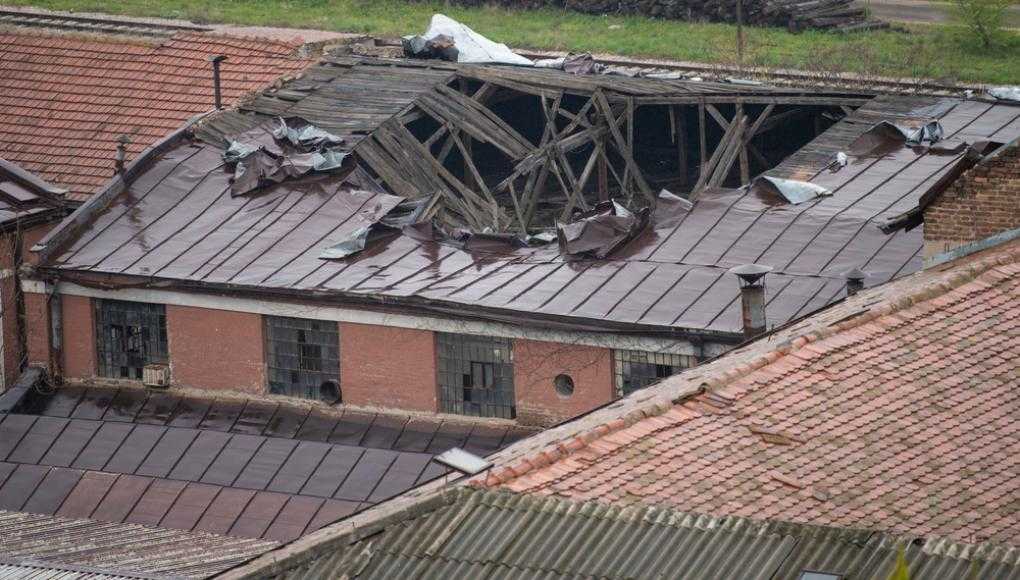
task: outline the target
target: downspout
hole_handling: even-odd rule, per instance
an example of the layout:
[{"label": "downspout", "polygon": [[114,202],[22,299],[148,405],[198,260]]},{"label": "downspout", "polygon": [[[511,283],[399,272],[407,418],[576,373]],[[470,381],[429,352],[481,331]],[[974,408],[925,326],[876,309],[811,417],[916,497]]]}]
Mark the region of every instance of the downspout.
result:
[{"label": "downspout", "polygon": [[57,279],[52,279],[47,285],[47,306],[50,324],[48,326],[49,352],[49,367],[51,371],[52,383],[58,385],[63,384],[62,353],[62,336],[63,332],[62,311],[62,301],[61,296],[57,291]]},{"label": "downspout", "polygon": [[13,298],[15,313],[16,347],[16,356],[18,373],[24,372],[28,364],[27,335],[26,312],[22,284],[21,269],[23,262],[23,238],[20,219],[18,219],[13,235],[13,263],[12,271],[13,283]]}]

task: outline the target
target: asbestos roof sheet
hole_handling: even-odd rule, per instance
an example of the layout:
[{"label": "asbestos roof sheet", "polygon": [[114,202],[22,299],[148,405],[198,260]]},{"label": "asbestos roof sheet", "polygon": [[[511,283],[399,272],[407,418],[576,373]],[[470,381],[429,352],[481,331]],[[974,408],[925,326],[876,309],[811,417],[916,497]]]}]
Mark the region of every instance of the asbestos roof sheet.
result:
[{"label": "asbestos roof sheet", "polygon": [[0,156],[16,163],[54,183],[70,189],[70,198],[81,202],[112,177],[116,138],[125,133],[132,140],[128,148],[129,159],[183,124],[190,117],[214,109],[210,57],[219,53],[229,58],[221,65],[223,102],[230,105],[253,91],[260,90],[283,75],[295,74],[309,63],[308,59],[295,56],[301,42],[243,38],[190,32],[180,33],[160,43],[100,37],[78,37],[35,31],[0,32]]},{"label": "asbestos roof sheet", "polygon": [[46,396],[29,396],[17,413],[0,414],[0,509],[108,522],[127,522],[167,528],[286,542],[449,472],[431,458],[457,445],[480,455],[489,454],[530,432],[515,427],[423,419],[408,416],[301,408],[264,401],[186,398],[134,388],[112,389],[67,387]]},{"label": "asbestos roof sheet", "polygon": [[0,579],[61,579],[184,578],[204,578],[234,566],[277,546],[278,542],[231,537],[201,532],[188,532],[128,523],[112,523],[17,512],[0,511]]},{"label": "asbestos roof sheet", "polygon": [[[555,247],[500,251],[471,251],[403,236],[390,237],[347,259],[328,261],[319,254],[360,227],[359,212],[369,212],[377,197],[322,175],[283,183],[255,196],[231,197],[220,148],[198,140],[186,143],[160,157],[50,261],[58,269],[90,274],[120,274],[203,286],[305,296],[311,293],[340,300],[401,303],[440,313],[463,312],[465,307],[498,320],[520,321],[522,314],[536,320],[590,328],[677,329],[738,337],[741,330],[738,284],[728,268],[752,262],[769,266],[767,312],[768,326],[781,325],[842,298],[846,271],[857,267],[867,272],[870,286],[916,271],[921,265],[922,229],[883,234],[878,226],[916,203],[962,154],[939,154],[905,147],[878,158],[856,158],[836,173],[826,169],[834,152],[844,150],[878,119],[940,119],[948,140],[1010,139],[1020,134],[1020,107],[948,98],[878,97],[835,125],[768,173],[779,177],[812,182],[834,194],[796,205],[774,205],[748,190],[716,190],[704,193],[676,226],[648,231],[605,260],[565,260]],[[326,115],[317,123],[346,117],[300,109],[313,97],[355,111],[364,96],[326,95],[312,79],[317,72],[302,80],[310,82],[280,114]],[[406,91],[379,109],[389,116],[412,97]],[[376,87],[367,75],[340,86],[368,91]],[[379,121],[358,119],[348,135],[357,135]],[[347,75],[381,68],[356,65]],[[237,113],[224,119],[254,119]],[[323,81],[331,91],[336,83]]]},{"label": "asbestos roof sheet", "polygon": [[685,511],[882,530],[901,534],[934,535],[966,543],[989,541],[1020,546],[1020,482],[1015,475],[1020,461],[1020,396],[1018,392],[1020,333],[1020,242],[1014,241],[858,294],[841,304],[690,371],[679,374],[611,406],[531,438],[489,458],[497,467],[484,478],[485,484],[534,495],[629,504],[669,505]]},{"label": "asbestos roof sheet", "polygon": [[886,533],[694,515],[662,507],[609,505],[596,502],[577,502],[512,493],[462,489],[451,491],[433,505],[391,515],[380,531],[360,540],[343,539],[278,561],[284,569],[271,571],[247,568],[250,577],[272,577],[289,580],[331,577],[356,577],[360,579],[419,578],[688,578],[797,579],[806,569],[858,580],[887,580],[894,569],[897,551],[903,547],[912,576],[928,580],[959,579],[976,570],[978,578],[1020,578],[1016,550],[984,546],[956,554],[951,547],[933,540],[919,545]]}]

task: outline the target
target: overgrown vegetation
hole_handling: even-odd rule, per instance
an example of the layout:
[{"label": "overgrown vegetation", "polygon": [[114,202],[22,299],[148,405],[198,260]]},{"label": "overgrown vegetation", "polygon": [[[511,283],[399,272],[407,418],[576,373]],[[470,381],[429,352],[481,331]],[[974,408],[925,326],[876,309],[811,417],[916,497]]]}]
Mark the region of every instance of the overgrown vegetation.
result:
[{"label": "overgrown vegetation", "polygon": [[985,49],[990,48],[997,39],[1002,36],[1006,12],[1014,0],[954,0],[954,15],[971,30],[974,35],[978,38]]},{"label": "overgrown vegetation", "polygon": [[[492,38],[519,47],[597,52],[715,63],[735,62],[735,27],[726,24],[690,23],[615,16],[600,17],[549,9],[516,12],[498,8],[468,8],[445,5],[442,1],[358,0],[132,0],[7,0],[8,4],[33,5],[41,8],[177,18],[203,22],[224,22],[249,25],[326,29],[389,36],[423,32],[432,13],[444,12]],[[891,76],[925,77],[948,81],[1014,84],[1020,81],[1020,34],[1007,30],[988,48],[963,25],[910,27],[905,32],[883,31],[846,35],[817,32],[794,34],[778,29],[746,28],[747,48],[745,59],[748,64],[829,72],[853,72]]]}]

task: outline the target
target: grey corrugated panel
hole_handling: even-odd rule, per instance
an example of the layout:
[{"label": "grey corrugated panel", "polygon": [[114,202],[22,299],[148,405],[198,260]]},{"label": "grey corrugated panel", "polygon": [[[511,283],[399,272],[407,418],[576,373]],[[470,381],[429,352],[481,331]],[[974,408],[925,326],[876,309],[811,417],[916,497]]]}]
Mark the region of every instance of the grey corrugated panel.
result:
[{"label": "grey corrugated panel", "polygon": [[0,511],[0,561],[31,561],[63,566],[86,567],[129,574],[156,575],[201,578],[230,567],[278,546],[276,542],[221,536],[205,533],[164,529],[124,523],[111,523],[63,518],[28,513]]},{"label": "grey corrugated panel", "polygon": [[906,546],[906,556],[916,577],[934,580],[962,579],[974,567],[981,578],[1016,577],[1019,568],[1013,550],[983,546],[977,549],[956,544],[920,546],[908,540],[873,532],[784,523],[760,522],[735,517],[713,518],[646,506],[623,507],[503,492],[461,490],[445,492],[448,504],[419,517],[397,523],[354,544],[341,547],[279,576],[293,580],[350,575],[359,579],[388,578],[666,578],[796,580],[804,570],[824,571],[859,580],[886,580],[900,546]]}]

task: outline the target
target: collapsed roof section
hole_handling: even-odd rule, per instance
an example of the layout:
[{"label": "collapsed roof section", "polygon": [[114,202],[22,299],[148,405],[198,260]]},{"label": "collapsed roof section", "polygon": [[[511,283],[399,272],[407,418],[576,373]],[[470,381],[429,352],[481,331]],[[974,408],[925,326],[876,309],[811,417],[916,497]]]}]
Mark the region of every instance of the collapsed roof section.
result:
[{"label": "collapsed roof section", "polygon": [[[769,266],[768,325],[782,324],[843,297],[846,270],[862,268],[873,285],[920,268],[921,234],[917,231],[883,234],[877,225],[913,206],[963,153],[949,148],[899,146],[877,156],[854,156],[849,146],[882,120],[914,127],[939,121],[946,143],[1000,140],[1020,134],[1020,106],[950,98],[881,97],[731,84],[573,74],[555,70],[360,58],[330,60],[309,69],[303,78],[257,96],[240,110],[224,112],[202,122],[194,132],[151,159],[105,212],[99,202],[42,244],[53,270],[68,279],[98,275],[144,276],[149,283],[326,298],[350,303],[399,305],[441,315],[470,313],[497,321],[531,320],[577,328],[636,332],[687,332],[737,340],[741,329],[738,286],[726,273],[731,267],[752,262]],[[232,170],[222,160],[230,141],[251,131],[270,132],[282,119],[298,118],[343,140],[338,150],[351,153],[352,170],[291,178],[242,196],[230,196]],[[638,217],[648,212],[647,225],[575,253],[547,242],[579,220],[628,220],[622,211]],[[766,198],[745,185],[762,172],[771,178],[808,183],[813,190],[833,193],[796,202]],[[406,217],[383,237],[364,230],[396,213]]]}]

